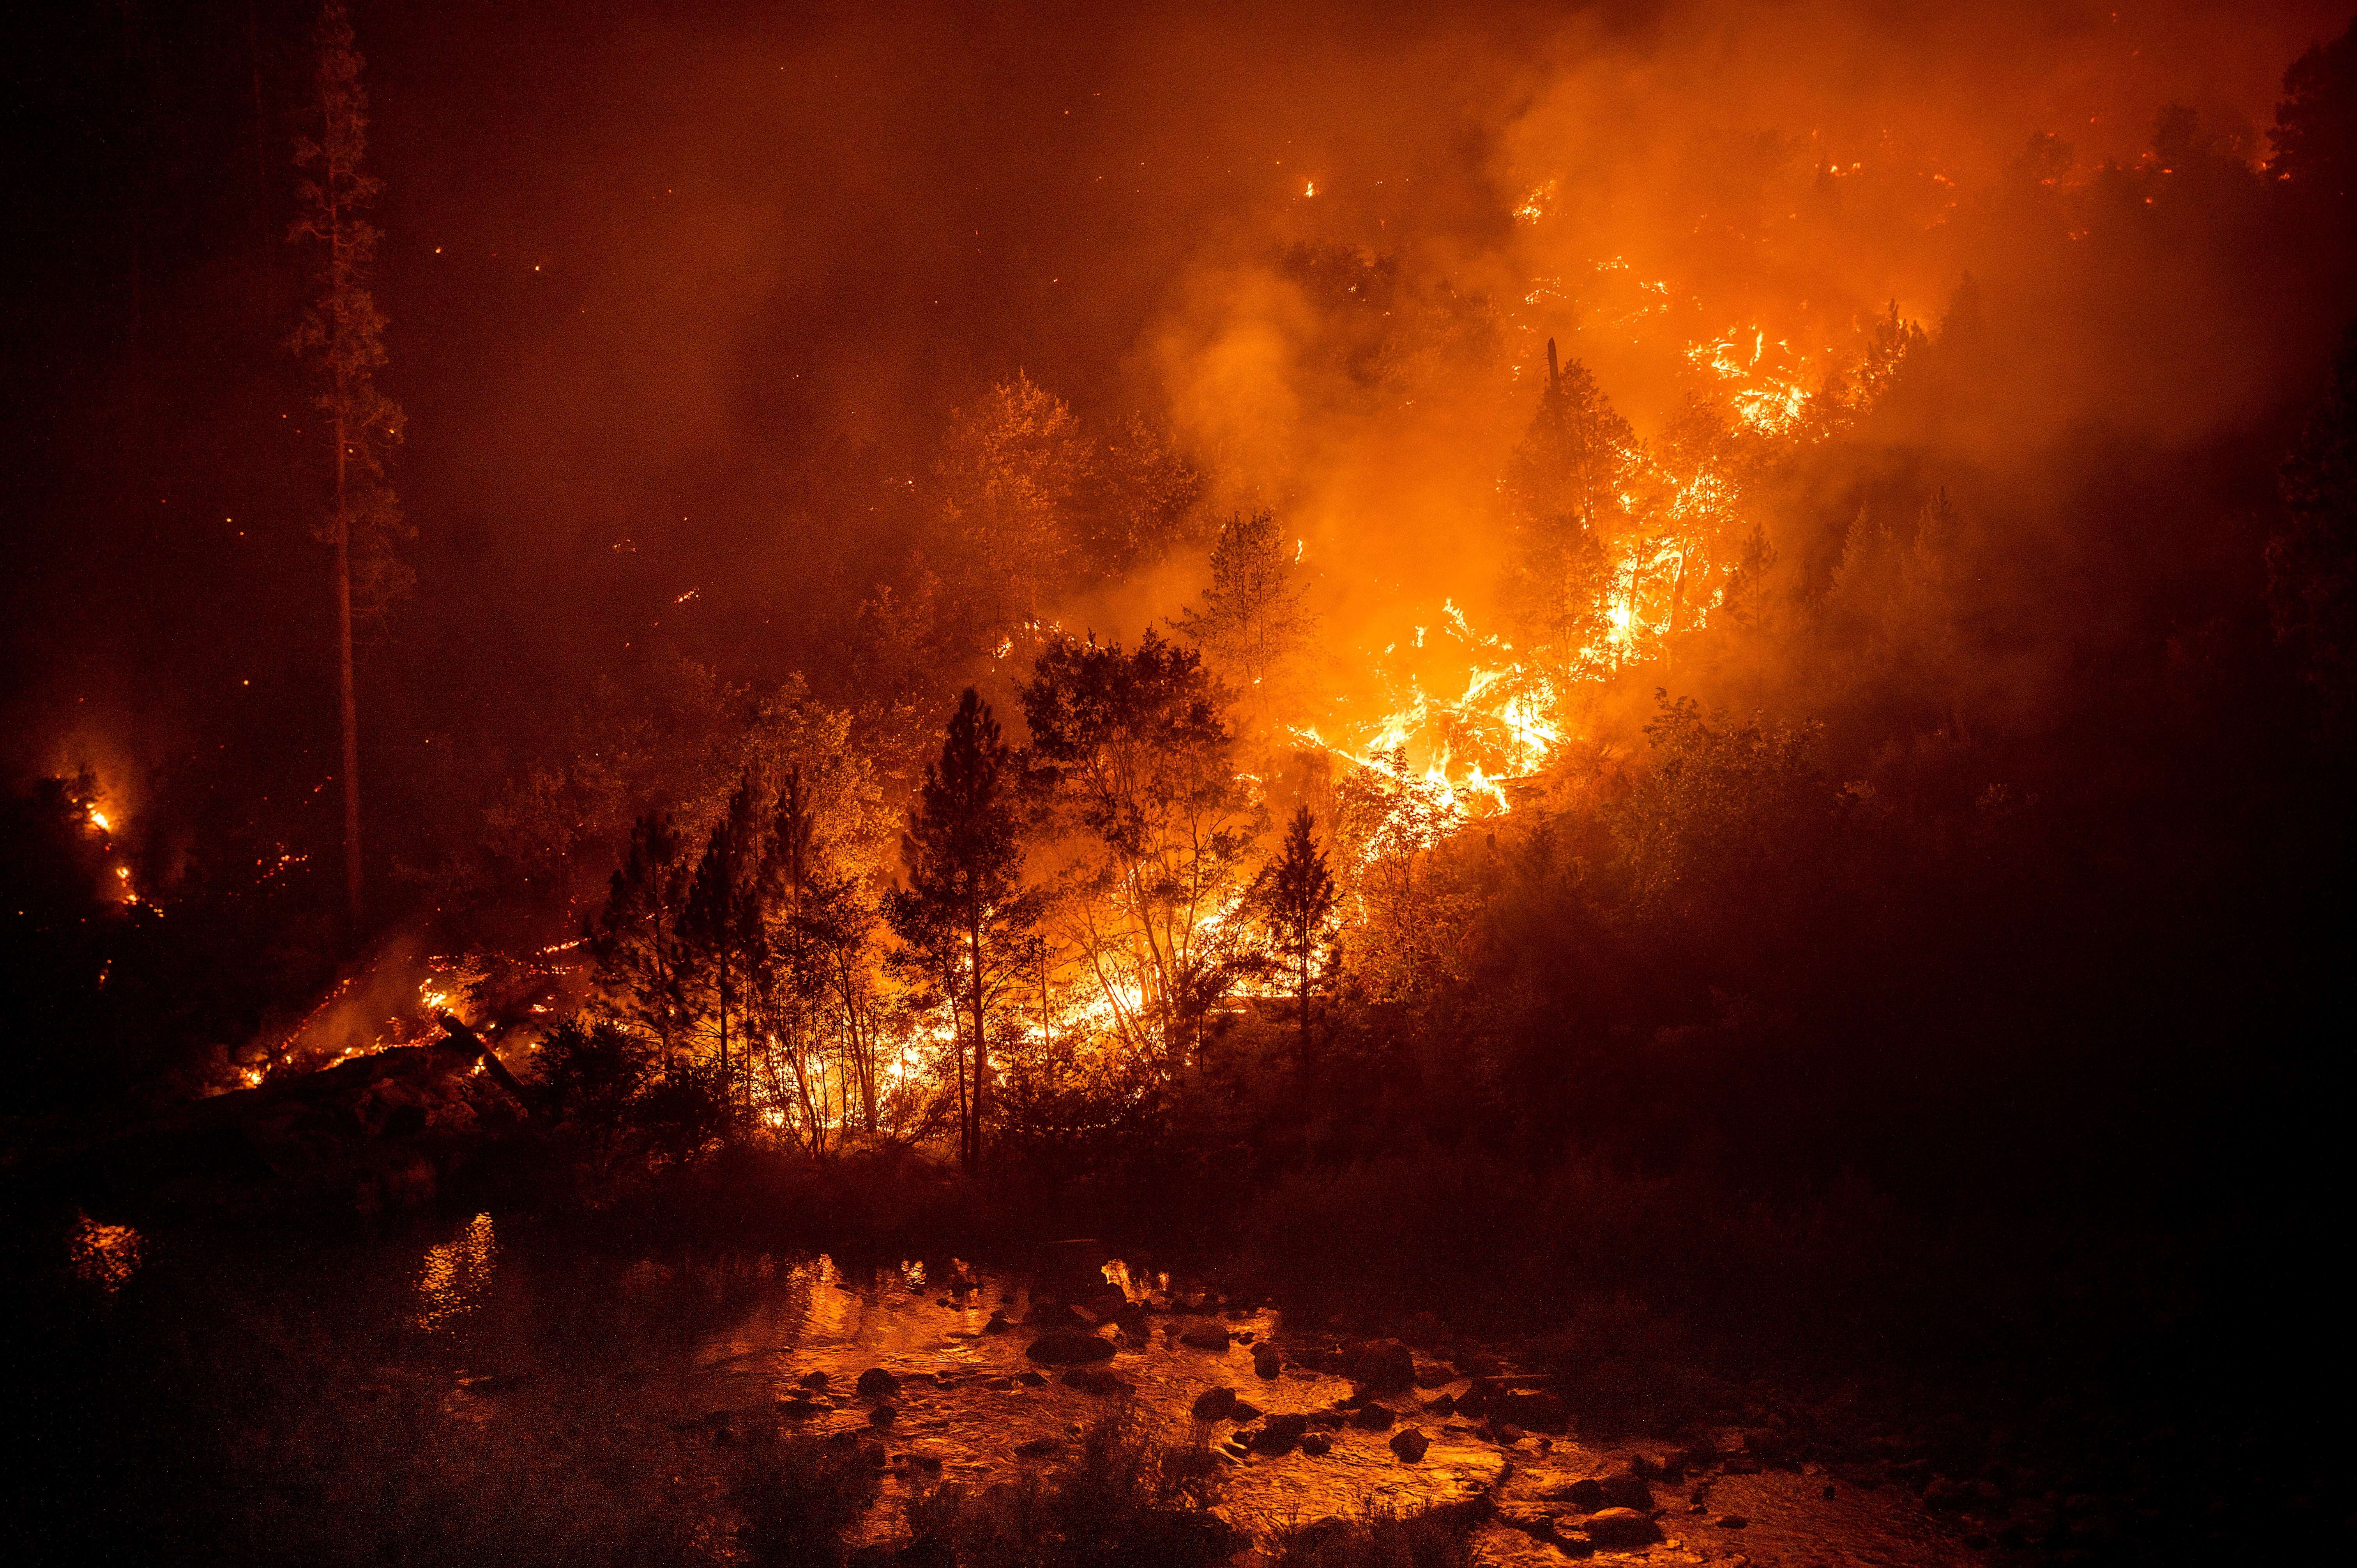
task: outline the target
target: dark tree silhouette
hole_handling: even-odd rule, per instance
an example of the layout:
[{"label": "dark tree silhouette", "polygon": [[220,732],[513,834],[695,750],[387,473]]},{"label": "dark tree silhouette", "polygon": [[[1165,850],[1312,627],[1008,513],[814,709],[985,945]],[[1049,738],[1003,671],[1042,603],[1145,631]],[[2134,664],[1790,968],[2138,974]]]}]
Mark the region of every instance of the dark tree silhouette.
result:
[{"label": "dark tree silhouette", "polygon": [[386,448],[401,438],[404,415],[373,385],[372,371],[384,362],[383,325],[369,285],[380,232],[360,215],[382,190],[382,181],[361,171],[368,124],[368,102],[350,19],[340,0],[329,0],[316,30],[315,105],[319,135],[296,139],[295,162],[310,174],[299,188],[300,210],[289,238],[312,247],[317,258],[317,294],[290,340],[294,350],[309,360],[321,385],[315,404],[326,414],[333,447],[333,499],[318,535],[333,546],[336,581],[347,903],[355,926],[362,911],[358,729],[353,648],[355,600],[361,614],[380,613],[409,583],[393,550],[410,532],[382,473]]},{"label": "dark tree silhouette", "polygon": [[1324,944],[1336,901],[1336,888],[1324,851],[1315,834],[1315,818],[1308,806],[1297,807],[1278,854],[1263,873],[1256,900],[1272,940],[1293,973],[1298,1011],[1299,1055],[1305,1066],[1309,1059],[1311,1040],[1310,1002],[1318,950]]},{"label": "dark tree silhouette", "polygon": [[2294,653],[2301,678],[2315,695],[2323,738],[2335,749],[2345,750],[2357,741],[2357,324],[2345,330],[2330,385],[2279,474],[2288,526],[2270,542],[2266,556],[2270,608],[2276,639]]},{"label": "dark tree silhouette", "polygon": [[666,812],[640,817],[633,826],[626,863],[611,875],[608,901],[589,941],[600,990],[614,1001],[620,1020],[651,1034],[659,1044],[662,1069],[669,1071],[682,999],[678,954],[689,870],[681,856],[682,841]]},{"label": "dark tree silhouette", "polygon": [[904,847],[909,886],[888,894],[884,914],[896,937],[944,969],[955,1010],[963,1013],[966,1036],[960,1069],[962,1100],[961,1158],[969,1171],[981,1165],[983,1129],[990,1094],[986,1023],[989,998],[1002,980],[1014,980],[1029,950],[1023,940],[1039,918],[1037,899],[1022,888],[1023,848],[1017,806],[1019,768],[985,702],[969,686],[952,715],[937,761],[928,764],[917,808],[909,814]]}]

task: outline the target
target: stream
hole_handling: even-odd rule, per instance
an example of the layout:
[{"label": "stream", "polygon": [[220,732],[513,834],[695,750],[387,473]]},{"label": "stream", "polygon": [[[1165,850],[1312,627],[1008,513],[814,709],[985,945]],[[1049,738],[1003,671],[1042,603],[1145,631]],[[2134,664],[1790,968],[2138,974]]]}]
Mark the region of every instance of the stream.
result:
[{"label": "stream", "polygon": [[[1398,1418],[1389,1430],[1330,1429],[1329,1451],[1247,1452],[1229,1439],[1236,1425],[1192,1418],[1198,1396],[1225,1387],[1269,1414],[1329,1415],[1357,1391],[1347,1379],[1292,1364],[1260,1377],[1251,1347],[1286,1335],[1276,1310],[1168,1293],[1169,1278],[1109,1262],[1102,1273],[1150,1314],[1110,1336],[1116,1353],[1091,1368],[1122,1385],[1093,1393],[1029,1359],[1032,1278],[945,1258],[851,1268],[823,1253],[626,1257],[481,1214],[370,1241],[269,1255],[193,1255],[144,1268],[135,1235],[84,1254],[84,1277],[106,1294],[147,1287],[202,1305],[194,1356],[221,1380],[192,1400],[217,1411],[231,1468],[265,1512],[379,1508],[377,1477],[431,1470],[444,1498],[473,1499],[507,1526],[539,1509],[554,1526],[604,1508],[621,1517],[661,1498],[707,1511],[722,1497],[742,1434],[781,1414],[810,1434],[879,1444],[887,1484],[862,1532],[871,1541],[897,1536],[909,1491],[945,1481],[978,1489],[1067,1455],[1084,1427],[1121,1404],[1168,1444],[1203,1444],[1218,1474],[1216,1512],[1263,1543],[1286,1526],[1378,1510],[1405,1513],[1489,1494],[1498,1507],[1475,1541],[1478,1558],[1495,1564],[1561,1563],[1587,1553],[1586,1542],[1551,1539],[1547,1498],[1572,1481],[1623,1469],[1646,1445],[1527,1434],[1493,1442],[1467,1416],[1424,1408],[1469,1383],[1420,1359],[1418,1389],[1382,1397]],[[1859,1490],[1773,1469],[1716,1477],[1705,1505],[1677,1478],[1653,1483],[1661,1541],[1596,1558],[1818,1565],[1977,1562],[1900,1487]],[[1217,1324],[1233,1337],[1224,1352],[1179,1343],[1183,1331]],[[863,1397],[855,1386],[873,1368],[899,1380],[891,1393]],[[1413,1462],[1390,1442],[1411,1424],[1430,1441]],[[354,1515],[357,1529],[405,1527]]]}]

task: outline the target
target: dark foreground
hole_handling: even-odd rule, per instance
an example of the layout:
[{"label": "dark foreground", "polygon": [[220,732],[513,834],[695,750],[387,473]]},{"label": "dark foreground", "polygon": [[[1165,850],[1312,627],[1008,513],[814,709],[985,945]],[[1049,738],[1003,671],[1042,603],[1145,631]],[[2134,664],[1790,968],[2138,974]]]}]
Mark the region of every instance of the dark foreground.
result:
[{"label": "dark foreground", "polygon": [[1882,1349],[1727,1333],[1743,1316],[1592,1294],[1566,1273],[1551,1299],[1512,1303],[1458,1271],[1304,1285],[1262,1258],[1097,1247],[1017,1247],[996,1267],[946,1254],[857,1263],[807,1251],[654,1244],[611,1214],[595,1223],[485,1211],[379,1226],[373,1233],[144,1232],[76,1221],[70,1274],[21,1295],[11,1359],[32,1454],[13,1474],[28,1561],[70,1562],[1076,1564],[1556,1563],[1570,1558],[1802,1564],[2230,1561],[2261,1542],[2328,1549],[2342,1536],[2325,1451],[2284,1445],[2261,1402],[2233,1406],[2190,1356],[2178,1355],[2137,1391],[2100,1362],[2028,1368],[2019,1359],[1910,1369]]}]

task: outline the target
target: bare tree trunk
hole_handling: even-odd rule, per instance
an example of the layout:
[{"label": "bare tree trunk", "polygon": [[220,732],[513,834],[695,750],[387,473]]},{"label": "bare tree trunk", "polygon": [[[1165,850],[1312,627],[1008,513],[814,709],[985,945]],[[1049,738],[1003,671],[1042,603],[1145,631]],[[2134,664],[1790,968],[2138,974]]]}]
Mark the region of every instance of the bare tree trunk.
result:
[{"label": "bare tree trunk", "polygon": [[971,1000],[974,1026],[974,1089],[970,1110],[970,1150],[966,1168],[977,1171],[981,1165],[985,1102],[987,1090],[987,1071],[984,1014],[983,957],[979,920],[970,926]]},{"label": "bare tree trunk", "polygon": [[349,915],[356,933],[362,916],[362,869],[361,854],[359,757],[353,645],[350,555],[351,523],[347,494],[348,434],[341,413],[335,419],[336,459],[336,499],[335,563],[338,608],[339,680],[343,785],[345,869]]}]

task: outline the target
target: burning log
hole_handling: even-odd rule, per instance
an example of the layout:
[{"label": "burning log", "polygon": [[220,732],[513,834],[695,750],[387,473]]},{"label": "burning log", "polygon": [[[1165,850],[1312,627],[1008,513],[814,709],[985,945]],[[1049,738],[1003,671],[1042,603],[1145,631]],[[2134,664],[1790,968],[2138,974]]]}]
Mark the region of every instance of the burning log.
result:
[{"label": "burning log", "polygon": [[488,1044],[452,1014],[443,1010],[434,1015],[446,1032],[445,1047],[457,1051],[481,1063],[486,1071],[516,1103],[522,1112],[529,1117],[533,1109],[524,1090]]}]

